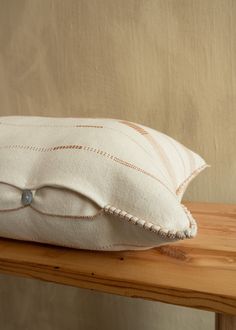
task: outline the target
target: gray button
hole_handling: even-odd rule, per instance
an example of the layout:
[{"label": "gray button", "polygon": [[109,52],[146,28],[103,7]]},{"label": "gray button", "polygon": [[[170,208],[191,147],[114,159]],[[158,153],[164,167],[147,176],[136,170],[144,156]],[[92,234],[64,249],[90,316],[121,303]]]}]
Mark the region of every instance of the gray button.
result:
[{"label": "gray button", "polygon": [[22,197],[21,200],[23,205],[26,206],[31,204],[33,200],[33,195],[31,191],[31,190],[26,189],[26,191],[25,189],[22,193]]}]

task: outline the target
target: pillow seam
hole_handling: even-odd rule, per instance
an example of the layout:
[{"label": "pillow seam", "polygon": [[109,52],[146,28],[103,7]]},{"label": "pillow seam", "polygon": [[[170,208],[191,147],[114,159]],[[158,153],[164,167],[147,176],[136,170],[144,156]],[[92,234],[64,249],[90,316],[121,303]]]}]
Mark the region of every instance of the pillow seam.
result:
[{"label": "pillow seam", "polygon": [[[144,220],[140,218],[128,213],[125,211],[110,205],[107,205],[100,210],[96,215],[92,216],[72,216],[60,215],[60,216],[52,214],[45,213],[35,208],[30,205],[21,207],[22,208],[29,207],[35,211],[43,215],[55,217],[75,219],[83,218],[89,219],[93,219],[97,216],[103,212],[112,215],[116,216],[131,223],[151,232],[158,234],[161,238],[166,239],[175,239],[179,240],[188,239],[195,237],[197,232],[197,225],[189,210],[182,204],[180,204],[187,217],[189,221],[189,227],[183,230],[174,230],[168,229],[158,225],[156,225],[149,221]],[[5,212],[10,212],[15,211],[20,209],[18,208],[16,209],[0,210],[0,211]]]},{"label": "pillow seam", "polygon": [[185,191],[189,183],[202,171],[206,168],[210,166],[211,165],[205,164],[202,165],[196,169],[181,183],[176,190],[176,195],[178,196]]}]

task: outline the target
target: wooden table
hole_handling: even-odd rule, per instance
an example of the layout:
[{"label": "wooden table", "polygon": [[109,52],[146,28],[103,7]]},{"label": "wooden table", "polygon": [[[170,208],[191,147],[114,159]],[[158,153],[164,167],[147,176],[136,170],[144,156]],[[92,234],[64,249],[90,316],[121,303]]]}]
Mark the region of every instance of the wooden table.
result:
[{"label": "wooden table", "polygon": [[216,312],[216,329],[236,329],[236,205],[200,203],[185,203],[192,212],[199,224],[199,235],[194,239],[182,241],[175,244],[140,252],[129,251],[121,252],[98,252],[84,251],[4,239],[0,239],[0,272],[27,277],[89,289],[136,298],[141,298]]}]

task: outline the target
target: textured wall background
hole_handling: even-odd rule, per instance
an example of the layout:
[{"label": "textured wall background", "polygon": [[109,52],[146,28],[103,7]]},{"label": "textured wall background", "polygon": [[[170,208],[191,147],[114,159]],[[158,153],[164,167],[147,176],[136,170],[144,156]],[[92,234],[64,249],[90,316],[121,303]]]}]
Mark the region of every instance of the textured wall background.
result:
[{"label": "textured wall background", "polygon": [[[184,198],[194,200],[235,202],[236,159],[235,154],[236,116],[236,2],[231,0],[68,0],[0,0],[0,115],[23,114],[27,115],[115,117],[143,123],[167,133],[202,155],[213,166],[193,182]],[[154,303],[88,292],[82,290],[11,277],[0,276],[0,328],[7,330],[28,329],[32,330],[63,329],[147,329],[213,329],[213,314]]]}]

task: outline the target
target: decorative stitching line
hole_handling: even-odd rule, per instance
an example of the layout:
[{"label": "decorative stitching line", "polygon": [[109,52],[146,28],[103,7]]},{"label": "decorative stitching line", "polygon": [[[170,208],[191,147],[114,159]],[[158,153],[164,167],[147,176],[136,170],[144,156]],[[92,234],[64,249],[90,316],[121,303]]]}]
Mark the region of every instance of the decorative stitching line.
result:
[{"label": "decorative stitching line", "polygon": [[[139,143],[133,138],[129,135],[124,132],[123,132],[118,129],[114,127],[111,127],[103,126],[104,129],[107,129],[112,131],[117,132],[121,135],[123,135],[138,146],[138,147],[150,157],[151,161],[155,161],[154,155],[150,153]],[[162,174],[165,176],[165,175],[163,172]]]},{"label": "decorative stitching line", "polygon": [[170,191],[168,187],[152,174],[134,165],[120,159],[116,157],[114,157],[113,160],[123,165],[138,171],[153,178],[154,179],[159,181],[160,182]]},{"label": "decorative stitching line", "polygon": [[[176,181],[176,179],[174,171],[172,170],[172,166],[169,162],[168,156],[167,158],[165,154],[165,153],[150,133],[143,128],[137,124],[128,121],[120,120],[119,122],[130,127],[145,137],[151,144],[157,153],[161,152],[162,158],[162,159],[168,161],[164,163],[168,166],[166,166],[171,179]],[[201,172],[204,168],[209,167],[209,165],[204,164],[204,165],[193,171],[188,178],[183,181],[178,187],[176,190],[176,194],[177,196],[183,192],[187,185],[197,174]],[[185,149],[188,156],[190,160],[191,167],[193,166],[191,162],[194,162],[194,157],[192,156],[192,152],[190,151],[184,146],[177,142],[179,144]],[[177,150],[175,144],[174,144],[172,139],[168,136],[167,137],[168,139],[175,149],[181,160],[183,165],[185,165],[183,161],[181,153]]]},{"label": "decorative stitching line", "polygon": [[108,158],[124,166],[131,168],[152,178],[161,183],[169,192],[175,196],[177,195],[165,184],[158,178],[154,175],[135,165],[110,154],[110,153],[103,151],[103,150],[91,147],[79,145],[63,145],[51,147],[40,147],[24,145],[6,145],[4,146],[0,146],[0,149],[22,149],[31,151],[42,152],[52,152],[60,150],[66,150],[71,149],[78,150],[83,150],[96,153]]},{"label": "decorative stitching line", "polygon": [[119,120],[119,123],[123,124],[130,127],[131,128],[132,128],[136,131],[140,133],[142,135],[148,135],[149,133],[142,127],[137,124],[127,121],[123,120]]},{"label": "decorative stitching line", "polygon": [[22,124],[8,123],[0,122],[0,125],[10,126],[29,127],[60,127],[71,128],[75,127],[82,128],[103,128],[118,132],[120,134],[124,135],[128,138],[134,143],[141,148],[145,152],[153,159],[152,155],[147,152],[143,147],[128,135],[121,131],[113,127],[108,127],[100,125],[77,125],[73,126],[61,125],[42,125]]},{"label": "decorative stitching line", "polygon": [[176,194],[177,196],[181,194],[185,189],[190,181],[196,177],[197,175],[198,174],[206,168],[211,166],[207,164],[205,164],[201,166],[192,172],[189,176],[189,177],[184,180],[179,186],[176,190]]},{"label": "decorative stitching line", "polygon": [[8,123],[0,122],[0,125],[6,126],[23,127],[53,127],[51,128],[55,127],[72,128],[103,128],[103,126],[101,125],[79,125],[81,124],[75,125],[38,125],[26,124],[22,124]]},{"label": "decorative stitching line", "polygon": [[103,128],[103,126],[95,125],[77,125],[74,127],[81,128]]}]

